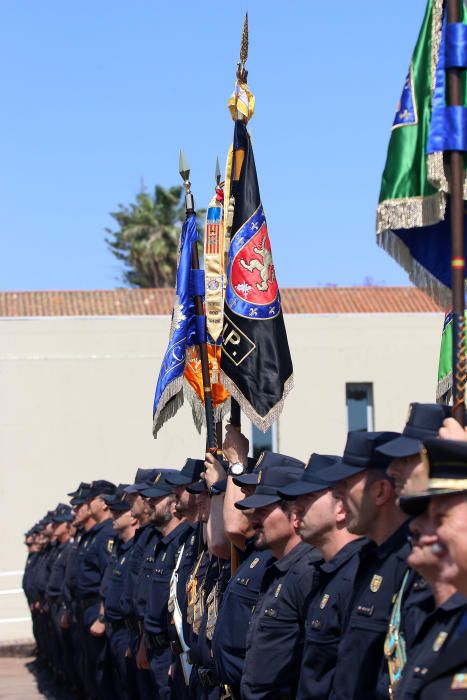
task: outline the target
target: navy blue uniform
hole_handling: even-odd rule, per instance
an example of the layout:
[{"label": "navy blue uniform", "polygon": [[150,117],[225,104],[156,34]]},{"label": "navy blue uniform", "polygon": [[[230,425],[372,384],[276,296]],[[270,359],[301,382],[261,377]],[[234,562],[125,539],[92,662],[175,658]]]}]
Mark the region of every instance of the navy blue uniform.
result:
[{"label": "navy blue uniform", "polygon": [[361,549],[359,569],[355,581],[355,591],[349,609],[349,615],[344,634],[339,646],[332,690],[329,697],[333,700],[363,700],[389,697],[389,673],[380,671],[385,666],[384,651],[384,644],[394,596],[400,588],[407,567],[406,560],[410,550],[408,539],[408,524],[404,523],[400,528],[379,547],[371,542]]},{"label": "navy blue uniform", "polygon": [[98,618],[100,603],[100,589],[103,577],[114,545],[115,535],[111,520],[108,519],[95,525],[84,534],[78,551],[78,564],[76,574],[76,595],[79,605],[79,622],[83,647],[83,671],[84,683],[87,693],[93,698],[102,698],[107,696],[106,684],[109,678],[105,673],[105,664],[106,640],[105,635],[97,637],[90,633],[90,627]]},{"label": "navy blue uniform", "polygon": [[444,698],[450,698],[462,700],[467,700],[467,613],[462,616],[457,628],[453,632],[450,638],[435,664],[430,669],[423,680],[421,688],[416,696],[417,700],[444,700]]},{"label": "navy blue uniform", "polygon": [[107,568],[104,586],[100,589],[104,595],[105,617],[109,651],[109,659],[112,664],[114,673],[114,685],[117,697],[124,699],[129,698],[137,698],[136,677],[133,667],[128,664],[126,653],[130,643],[129,631],[124,621],[121,600],[125,579],[129,571],[130,556],[133,546],[134,540],[130,539],[127,543],[120,542],[114,547],[116,556],[112,558]]},{"label": "navy blue uniform", "polygon": [[221,683],[229,685],[235,694],[239,696],[241,679],[246,651],[246,640],[252,614],[260,593],[261,585],[266,567],[272,563],[274,559],[269,550],[259,551],[249,547],[245,558],[228,584],[222,598],[212,644],[214,658],[217,675]]},{"label": "navy blue uniform", "polygon": [[241,695],[244,700],[259,700],[263,698],[270,700],[287,696],[295,698],[304,639],[306,612],[311,596],[315,593],[318,582],[316,567],[322,560],[320,553],[305,543],[300,543],[281,559],[270,564],[266,569],[261,588],[261,596],[253,614],[247,639],[247,648],[241,687]]},{"label": "navy blue uniform", "polygon": [[197,633],[193,635],[190,656],[193,663],[193,667],[190,685],[191,697],[200,700],[218,700],[220,693],[219,680],[216,673],[211,644],[212,637],[216,623],[217,608],[222,602],[223,594],[230,578],[230,560],[222,560],[215,556],[211,556],[202,584],[202,594],[203,600],[202,613],[199,618],[194,620]]},{"label": "navy blue uniform", "polygon": [[428,613],[411,647],[407,652],[408,660],[403,672],[402,678],[394,690],[394,697],[398,700],[413,700],[429,671],[438,660],[466,609],[466,599],[457,592],[437,608]]},{"label": "navy blue uniform", "polygon": [[168,603],[170,591],[170,581],[177,559],[179,549],[191,532],[191,525],[186,522],[182,522],[167,535],[158,540],[154,553],[154,559],[147,600],[144,622],[145,641],[154,689],[160,700],[170,698],[170,690],[168,673],[172,658],[170,645]]},{"label": "navy blue uniform", "polygon": [[[202,523],[190,523],[191,530],[184,544],[177,572],[176,598],[182,618],[182,632],[185,645],[188,646],[191,635],[191,629],[187,621],[187,581],[197,561],[200,551],[202,532]],[[189,681],[189,675],[185,665],[184,671],[181,658],[182,646],[180,642],[179,633],[175,625],[173,611],[175,607],[175,601],[171,601],[169,609],[169,635],[174,659],[173,666],[173,679],[172,696],[180,700],[190,700],[188,685]],[[171,596],[172,594],[172,583],[171,585]]]},{"label": "navy blue uniform", "polygon": [[349,594],[353,589],[355,578],[359,564],[359,552],[368,541],[361,539],[352,541],[342,548],[331,560],[324,562],[318,567],[319,587],[309,606],[306,623],[306,633],[297,698],[304,700],[309,697],[315,700],[327,700],[332,686],[338,650],[351,598]]},{"label": "navy blue uniform", "polygon": [[64,588],[65,574],[68,558],[72,550],[72,542],[68,541],[57,546],[57,553],[52,564],[47,585],[47,596],[49,603],[51,620],[54,632],[55,642],[55,656],[54,663],[55,667],[61,674],[65,675],[73,685],[77,685],[77,680],[75,676],[72,645],[70,631],[62,628],[60,624],[62,614],[64,610]]}]

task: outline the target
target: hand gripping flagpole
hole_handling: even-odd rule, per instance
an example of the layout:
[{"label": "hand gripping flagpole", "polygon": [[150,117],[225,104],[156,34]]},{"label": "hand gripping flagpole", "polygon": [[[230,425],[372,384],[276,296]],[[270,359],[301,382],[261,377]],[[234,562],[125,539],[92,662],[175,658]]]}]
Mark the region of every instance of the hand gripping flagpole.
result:
[{"label": "hand gripping flagpole", "polygon": [[[464,240],[464,211],[463,188],[464,173],[463,162],[463,152],[452,150],[450,154],[450,195],[451,217],[451,257],[452,285],[453,327],[453,416],[463,427],[465,418],[466,354],[465,347],[465,263]],[[462,83],[462,68],[456,67],[447,67],[447,74],[449,93],[449,106],[463,106]],[[460,0],[447,0],[447,21],[449,25],[460,21]]]},{"label": "hand gripping flagpole", "polygon": [[[248,13],[246,13],[244,23],[240,48],[240,61],[237,65],[237,83],[247,83],[248,73],[245,66],[248,56],[249,41],[248,22]],[[232,181],[239,181],[245,155],[243,149],[238,149],[234,150]],[[231,411],[229,423],[240,430],[241,428],[241,412],[239,403],[231,396]],[[243,120],[243,114],[237,109],[237,120]]]},{"label": "hand gripping flagpole", "polygon": [[[215,426],[209,367],[208,353],[206,339],[206,319],[204,311],[202,295],[198,293],[194,295],[195,312],[197,317],[198,341],[202,372],[205,411],[207,431],[207,450],[215,453],[217,448],[216,430]],[[179,167],[179,171],[182,178],[185,190],[185,198],[186,218],[195,214],[194,199],[191,190],[191,184],[189,180],[190,170],[188,163],[182,151],[180,151]],[[196,241],[192,246],[192,270],[200,270],[198,251]]]}]

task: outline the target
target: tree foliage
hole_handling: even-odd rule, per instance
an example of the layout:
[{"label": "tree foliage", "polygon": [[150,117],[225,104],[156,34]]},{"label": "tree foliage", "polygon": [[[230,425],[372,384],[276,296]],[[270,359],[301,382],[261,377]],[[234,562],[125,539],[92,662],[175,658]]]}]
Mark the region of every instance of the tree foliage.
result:
[{"label": "tree foliage", "polygon": [[[181,228],[185,218],[184,191],[183,186],[176,186],[166,189],[156,184],[153,195],[143,190],[136,197],[136,201],[127,206],[120,204],[117,211],[110,214],[119,226],[114,230],[107,228],[106,242],[114,256],[124,263],[123,280],[132,287],[150,288],[155,287],[173,287],[175,282],[177,263],[177,253]],[[204,214],[198,211],[198,229],[201,230],[199,218]]]}]

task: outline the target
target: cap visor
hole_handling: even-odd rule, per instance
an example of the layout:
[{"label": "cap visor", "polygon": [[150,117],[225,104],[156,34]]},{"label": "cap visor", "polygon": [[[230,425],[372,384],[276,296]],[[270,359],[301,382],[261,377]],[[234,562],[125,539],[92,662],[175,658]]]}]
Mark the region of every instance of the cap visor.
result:
[{"label": "cap visor", "polygon": [[353,465],[348,464],[343,461],[340,461],[331,466],[326,469],[326,480],[331,486],[335,484],[345,478],[347,478],[366,470],[366,467],[360,467]]},{"label": "cap visor", "polygon": [[430,496],[426,495],[420,495],[416,496],[405,496],[400,497],[398,504],[400,509],[405,513],[412,516],[416,516],[420,515],[426,511],[428,507],[430,499]]},{"label": "cap visor", "polygon": [[323,481],[321,482],[301,481],[301,480],[289,484],[279,491],[280,496],[286,499],[294,499],[299,496],[326,490],[332,488],[332,484]]},{"label": "cap visor", "polygon": [[123,492],[128,494],[132,494],[140,492],[142,485],[143,487],[143,482],[137,482],[135,483],[130,485],[123,489]]},{"label": "cap visor", "polygon": [[280,495],[260,494],[254,494],[242,500],[235,503],[235,507],[241,510],[254,509],[264,507],[280,501],[281,499]]},{"label": "cap visor", "polygon": [[233,483],[238,486],[251,485],[257,485],[258,481],[258,473],[249,473],[233,477]]},{"label": "cap visor", "polygon": [[408,457],[419,453],[422,442],[414,438],[401,436],[384,444],[376,449],[376,451],[384,455],[395,459],[398,458]]},{"label": "cap visor", "polygon": [[131,505],[127,503],[121,503],[110,505],[109,506],[110,511],[122,513],[127,511],[131,509]]},{"label": "cap visor", "polygon": [[201,480],[190,484],[186,486],[186,490],[188,493],[195,494],[200,494],[206,492],[207,492],[208,489],[205,481]]},{"label": "cap visor", "polygon": [[141,490],[140,493],[143,496],[149,498],[156,498],[163,497],[169,495],[173,491],[164,489],[150,488],[146,487],[146,488]]},{"label": "cap visor", "polygon": [[174,473],[164,477],[169,484],[177,486],[181,485],[185,485],[193,483],[192,478],[185,475],[181,473]]}]

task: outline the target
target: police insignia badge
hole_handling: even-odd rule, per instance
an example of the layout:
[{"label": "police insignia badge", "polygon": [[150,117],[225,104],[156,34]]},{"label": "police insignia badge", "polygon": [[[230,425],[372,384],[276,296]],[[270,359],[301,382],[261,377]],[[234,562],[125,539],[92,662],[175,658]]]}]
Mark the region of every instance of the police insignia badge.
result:
[{"label": "police insignia badge", "polygon": [[324,594],[320,602],[320,609],[324,609],[326,606],[330,598],[330,595],[328,594]]},{"label": "police insignia badge", "polygon": [[260,561],[258,557],[255,557],[252,561],[250,565],[250,568],[254,568],[259,562]]},{"label": "police insignia badge", "polygon": [[278,598],[279,595],[283,584],[279,583],[275,591],[274,596],[276,598]]},{"label": "police insignia badge", "polygon": [[371,592],[375,593],[379,590],[381,585],[383,581],[383,577],[379,575],[375,574],[372,579],[370,584],[370,588]]},{"label": "police insignia badge", "polygon": [[455,674],[452,680],[450,688],[454,690],[462,690],[467,689],[467,674],[461,673],[457,673],[459,674]]},{"label": "police insignia badge", "polygon": [[154,485],[158,483],[162,475],[161,473],[158,473],[154,479],[153,483]]},{"label": "police insignia badge", "polygon": [[432,647],[433,651],[437,652],[441,649],[445,642],[448,636],[448,632],[444,631],[443,631],[438,634],[438,635],[435,640]]},{"label": "police insignia badge", "polygon": [[107,542],[107,551],[110,553],[112,553],[114,543],[114,539],[112,538],[110,538]]}]

